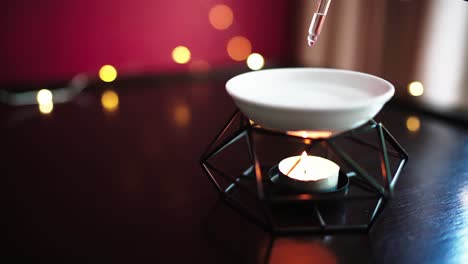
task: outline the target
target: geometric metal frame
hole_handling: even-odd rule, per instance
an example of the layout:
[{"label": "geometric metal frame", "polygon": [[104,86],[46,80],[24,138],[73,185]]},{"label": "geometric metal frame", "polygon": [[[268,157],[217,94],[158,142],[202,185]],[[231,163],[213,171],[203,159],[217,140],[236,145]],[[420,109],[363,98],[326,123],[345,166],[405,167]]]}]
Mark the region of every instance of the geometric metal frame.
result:
[{"label": "geometric metal frame", "polygon": [[[268,190],[277,190],[267,179],[265,170],[270,167],[261,164],[256,150],[254,135],[270,135],[295,139],[304,140],[304,138],[264,128],[254,123],[245,116],[237,109],[207,148],[200,160],[200,165],[215,187],[221,198],[226,204],[248,220],[263,229],[276,235],[285,235],[311,233],[326,234],[340,232],[369,232],[388,201],[393,197],[395,185],[403,168],[409,159],[407,153],[383,125],[376,122],[372,119],[363,126],[330,138],[313,140],[308,146],[310,148],[318,143],[324,146],[342,160],[351,170],[345,173],[351,185],[369,192],[365,194],[340,193],[336,194],[319,195],[308,193],[293,193],[269,192]],[[351,200],[359,201],[373,199],[377,201],[368,220],[365,224],[352,225],[344,224],[331,224],[326,222],[318,205],[324,202],[338,203]],[[251,165],[242,175],[232,178],[210,163],[211,159],[242,139],[246,140]],[[275,223],[275,218],[272,207],[276,204],[306,204],[312,208],[318,224],[303,226],[280,226]],[[381,173],[383,184],[370,175],[361,165],[350,157],[335,141],[339,138],[347,138],[354,144],[362,145],[379,152]],[[247,195],[256,202],[257,207],[253,209],[244,201],[236,198],[238,194]],[[360,135],[377,131],[377,144],[362,139]],[[390,167],[389,156],[399,159],[398,165],[393,175]],[[218,176],[230,180],[229,186],[225,188],[221,187]],[[254,191],[245,187],[241,182],[250,181],[255,182]],[[222,139],[227,135],[227,131],[238,126],[235,132]],[[392,147],[394,151],[388,149],[387,142]]]}]

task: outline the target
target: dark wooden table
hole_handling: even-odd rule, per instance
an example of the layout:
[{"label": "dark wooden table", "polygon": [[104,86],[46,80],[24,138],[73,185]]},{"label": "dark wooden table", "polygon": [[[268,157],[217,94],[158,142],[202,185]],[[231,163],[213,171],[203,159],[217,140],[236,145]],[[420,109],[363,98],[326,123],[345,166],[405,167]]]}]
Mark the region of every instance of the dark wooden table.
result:
[{"label": "dark wooden table", "polygon": [[[218,195],[198,164],[201,153],[236,107],[223,89],[226,78],[218,80],[124,82],[112,85],[120,99],[118,111],[110,113],[103,110],[100,100],[102,91],[111,87],[101,84],[86,90],[71,102],[56,105],[51,115],[41,115],[35,106],[18,107],[0,106],[1,156],[2,238],[6,244],[0,257],[18,262],[27,260],[70,263],[265,263],[410,263],[468,263],[468,130],[462,126],[408,111],[393,105],[387,105],[378,117],[406,149],[411,157],[397,184],[395,197],[388,205],[370,234],[356,234],[273,238],[221,203],[217,203]],[[409,115],[420,119],[420,129],[414,133],[407,129],[406,122]]]}]

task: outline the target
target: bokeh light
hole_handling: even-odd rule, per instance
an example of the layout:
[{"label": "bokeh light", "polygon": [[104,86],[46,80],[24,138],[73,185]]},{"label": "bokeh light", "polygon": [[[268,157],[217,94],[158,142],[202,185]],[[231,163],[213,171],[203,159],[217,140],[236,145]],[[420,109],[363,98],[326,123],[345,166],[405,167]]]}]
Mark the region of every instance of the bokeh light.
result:
[{"label": "bokeh light", "polygon": [[101,96],[101,103],[104,110],[108,112],[114,112],[118,109],[119,103],[119,97],[117,93],[115,91],[111,90],[107,90],[103,92]]},{"label": "bokeh light", "polygon": [[191,58],[191,53],[189,49],[187,47],[183,46],[179,46],[175,48],[174,48],[172,52],[172,57],[175,62],[179,64],[185,64],[189,62]]},{"label": "bokeh light", "polygon": [[40,103],[39,106],[39,111],[43,114],[50,114],[53,110],[54,106],[52,101],[49,102],[44,103]]},{"label": "bokeh light", "polygon": [[241,36],[236,36],[232,38],[228,41],[227,48],[227,52],[230,58],[236,61],[243,61],[251,54],[252,48],[251,42],[245,37]]},{"label": "bokeh light", "polygon": [[36,99],[39,105],[44,104],[48,104],[53,102],[53,95],[51,91],[46,89],[42,89],[40,90],[39,90],[36,96]]},{"label": "bokeh light", "polygon": [[177,126],[180,127],[185,127],[190,124],[192,115],[191,116],[191,111],[189,107],[187,105],[183,104],[179,105],[177,105],[174,110],[174,120]]},{"label": "bokeh light", "polygon": [[263,68],[264,64],[264,60],[263,56],[257,53],[253,53],[249,55],[247,59],[247,66],[252,70],[259,70]]},{"label": "bokeh light", "polygon": [[106,82],[110,82],[114,81],[117,77],[117,72],[116,68],[111,65],[105,65],[101,67],[99,71],[99,76],[102,81]]},{"label": "bokeh light", "polygon": [[231,8],[229,6],[222,4],[218,4],[211,8],[209,12],[209,21],[212,26],[216,29],[220,30],[224,30],[228,28],[232,25],[234,16],[233,17],[233,12]]},{"label": "bokeh light", "polygon": [[409,116],[406,121],[406,126],[408,130],[408,131],[412,132],[416,132],[420,130],[421,124],[420,119],[418,117],[414,116]]},{"label": "bokeh light", "polygon": [[204,73],[208,72],[211,68],[211,66],[207,61],[200,59],[196,60],[193,60],[189,65],[189,71],[194,74]]},{"label": "bokeh light", "polygon": [[411,82],[408,86],[408,91],[410,95],[415,96],[421,96],[424,92],[424,87],[422,83],[417,81],[413,82]]}]

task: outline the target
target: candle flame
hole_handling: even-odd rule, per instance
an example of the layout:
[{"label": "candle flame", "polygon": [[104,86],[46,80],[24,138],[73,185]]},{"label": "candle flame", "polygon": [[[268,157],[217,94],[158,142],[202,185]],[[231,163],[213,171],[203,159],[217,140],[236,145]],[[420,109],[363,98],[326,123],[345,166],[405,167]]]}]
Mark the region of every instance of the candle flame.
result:
[{"label": "candle flame", "polygon": [[[295,163],[286,174],[288,176],[290,176],[290,174],[302,161],[304,159],[307,157],[307,153],[308,152],[304,151],[303,152],[296,162]],[[304,167],[304,174],[306,174],[306,171]]]},{"label": "candle flame", "polygon": [[298,164],[300,164],[303,158],[307,157],[307,155],[306,151],[303,151],[302,155],[299,157],[295,163],[289,170],[285,175],[288,176],[290,176],[290,173],[295,169]]}]

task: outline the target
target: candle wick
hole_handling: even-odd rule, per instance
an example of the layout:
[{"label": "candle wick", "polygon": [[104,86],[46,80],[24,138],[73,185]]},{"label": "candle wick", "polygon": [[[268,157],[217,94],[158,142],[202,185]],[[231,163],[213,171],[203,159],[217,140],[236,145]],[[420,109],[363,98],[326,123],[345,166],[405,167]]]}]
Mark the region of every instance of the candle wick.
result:
[{"label": "candle wick", "polygon": [[305,168],[304,171],[304,175],[308,174],[307,173]]}]

